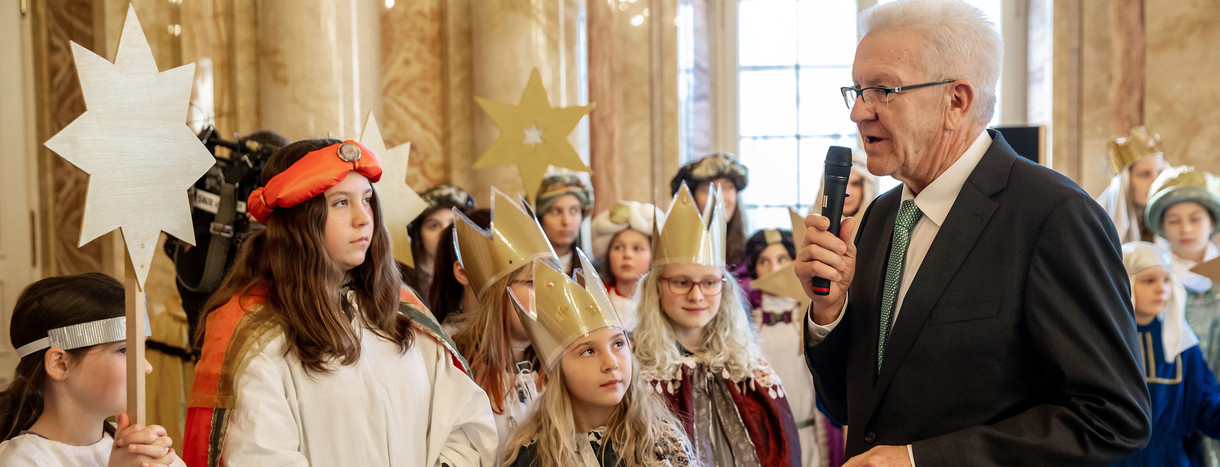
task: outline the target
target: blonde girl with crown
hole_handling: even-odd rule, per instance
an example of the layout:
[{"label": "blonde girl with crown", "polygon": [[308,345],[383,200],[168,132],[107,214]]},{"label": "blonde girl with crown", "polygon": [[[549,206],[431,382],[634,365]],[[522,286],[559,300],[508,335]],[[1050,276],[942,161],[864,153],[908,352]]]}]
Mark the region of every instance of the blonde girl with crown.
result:
[{"label": "blonde girl with crown", "polygon": [[689,189],[682,184],[672,201],[662,229],[653,238],[654,262],[639,287],[639,321],[634,334],[641,378],[663,397],[672,411],[682,422],[700,462],[707,465],[799,466],[801,455],[795,422],[780,380],[758,348],[745,311],[744,295],[725,267],[725,223],[719,192],[714,189],[702,216]]},{"label": "blonde girl with crown", "polygon": [[540,397],[537,408],[510,436],[502,456],[501,466],[561,466],[606,467],[621,465],[642,466],[682,466],[697,465],[680,423],[668,410],[661,398],[639,379],[639,367],[635,363],[627,333],[602,282],[587,259],[577,250],[576,282],[542,260],[535,262],[533,270],[534,292],[531,301],[513,301],[518,315],[548,371],[549,379],[547,391]]},{"label": "blonde girl with crown", "polygon": [[454,235],[459,262],[471,288],[475,291],[480,306],[473,311],[467,328],[454,335],[457,350],[470,361],[470,376],[489,396],[500,442],[529,414],[547,381],[547,374],[530,342],[529,337],[510,304],[511,300],[528,301],[534,286],[532,274],[536,259],[559,268],[559,260],[538,223],[523,202],[513,200],[493,187],[491,204],[492,218],[488,229],[482,229],[463,214],[455,211]]}]

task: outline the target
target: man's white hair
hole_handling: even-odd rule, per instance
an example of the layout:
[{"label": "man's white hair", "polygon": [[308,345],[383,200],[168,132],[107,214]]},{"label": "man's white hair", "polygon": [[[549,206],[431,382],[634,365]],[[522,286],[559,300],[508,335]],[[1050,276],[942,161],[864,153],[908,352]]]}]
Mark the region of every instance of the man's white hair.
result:
[{"label": "man's white hair", "polygon": [[[919,33],[926,40],[923,61],[929,75],[928,82],[949,79],[961,79],[969,81],[975,88],[974,113],[984,125],[990,121],[995,109],[996,89],[1002,67],[1003,41],[993,24],[976,8],[959,0],[907,0],[877,6],[865,11],[859,23],[863,33],[911,30]],[[916,83],[894,83],[895,86]]]}]

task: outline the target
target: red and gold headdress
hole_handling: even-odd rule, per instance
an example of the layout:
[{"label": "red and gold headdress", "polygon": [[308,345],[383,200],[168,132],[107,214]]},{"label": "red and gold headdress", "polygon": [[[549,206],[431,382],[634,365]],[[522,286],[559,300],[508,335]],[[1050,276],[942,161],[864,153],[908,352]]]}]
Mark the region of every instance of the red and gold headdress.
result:
[{"label": "red and gold headdress", "polygon": [[264,186],[253,191],[248,199],[248,211],[261,223],[265,223],[276,208],[285,208],[294,206],[324,192],[344,179],[349,172],[356,172],[366,177],[372,182],[378,182],[383,171],[375,154],[359,143],[350,140],[310,152],[282,172],[276,175]]}]

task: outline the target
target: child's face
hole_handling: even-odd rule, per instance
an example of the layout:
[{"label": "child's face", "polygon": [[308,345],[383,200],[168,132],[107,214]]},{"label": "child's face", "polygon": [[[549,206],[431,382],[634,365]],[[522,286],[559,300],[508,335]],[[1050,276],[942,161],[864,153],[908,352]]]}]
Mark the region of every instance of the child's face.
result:
[{"label": "child's face", "polygon": [[[126,411],[126,341],[96,345],[87,351],[79,360],[71,362],[65,381],[67,390],[81,406],[96,410],[98,414],[111,415]],[[151,374],[152,366],[145,360],[145,374]]]},{"label": "child's face", "polygon": [[[718,312],[724,285],[722,269],[718,267],[689,264],[671,264],[664,267],[659,283],[662,308],[672,327],[687,330],[701,329],[714,318]],[[687,288],[684,293],[678,293]]]},{"label": "child's face", "polygon": [[454,219],[454,215],[452,209],[438,209],[426,217],[420,230],[420,235],[423,242],[423,248],[429,261],[436,257],[439,239],[445,230],[452,226]]},{"label": "child's face", "polygon": [[550,243],[558,249],[564,249],[569,248],[574,244],[583,215],[583,207],[580,201],[575,195],[565,194],[556,200],[541,217],[540,224]]},{"label": "child's face", "polygon": [[792,262],[792,259],[783,243],[774,243],[767,246],[760,254],[755,264],[755,271],[757,278],[762,278]]},{"label": "child's face", "polygon": [[852,216],[856,215],[863,202],[864,178],[854,170],[850,172],[848,185],[846,192],[848,196],[844,199],[843,216]]},{"label": "child's face", "polygon": [[720,190],[725,207],[724,214],[726,219],[731,219],[735,211],[738,192],[734,183],[728,177],[721,177],[698,185],[693,193],[696,204],[700,209],[706,209],[710,189],[714,183]]},{"label": "child's face", "polygon": [[363,263],[373,234],[374,224],[372,201],[373,193],[372,185],[366,177],[356,172],[349,172],[343,180],[325,191],[324,196],[328,207],[325,228],[325,241],[328,254],[344,272],[349,271]]},{"label": "child's face", "polygon": [[1147,203],[1150,186],[1160,173],[1169,168],[1168,164],[1161,153],[1158,153],[1145,157],[1133,163],[1130,168],[1130,187],[1133,204],[1140,208],[1144,208]]},{"label": "child's face", "polygon": [[650,267],[652,256],[652,252],[649,238],[636,230],[626,229],[616,235],[609,246],[608,259],[612,274],[618,282],[634,282],[647,272]]},{"label": "child's face", "polygon": [[1132,279],[1135,315],[1139,321],[1149,321],[1163,312],[1170,299],[1171,287],[1171,274],[1169,270],[1162,268],[1140,274]]},{"label": "child's face", "polygon": [[622,329],[614,327],[605,327],[592,332],[567,347],[561,357],[560,362],[564,379],[574,409],[585,408],[605,409],[617,405],[623,398],[630,384],[633,370],[633,357],[626,337]]},{"label": "child's face", "polygon": [[1200,260],[1205,252],[1213,224],[1209,213],[1203,206],[1194,202],[1187,201],[1174,204],[1165,210],[1162,219],[1162,229],[1166,238],[1169,242],[1173,252],[1177,257]]}]

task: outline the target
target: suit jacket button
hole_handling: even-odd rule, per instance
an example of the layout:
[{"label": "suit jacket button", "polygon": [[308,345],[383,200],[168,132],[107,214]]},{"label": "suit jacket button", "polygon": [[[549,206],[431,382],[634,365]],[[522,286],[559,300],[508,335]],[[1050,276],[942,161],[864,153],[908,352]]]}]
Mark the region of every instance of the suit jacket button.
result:
[{"label": "suit jacket button", "polygon": [[876,435],[873,431],[869,431],[865,433],[864,438],[863,438],[866,443],[871,444],[875,443],[876,441]]}]

